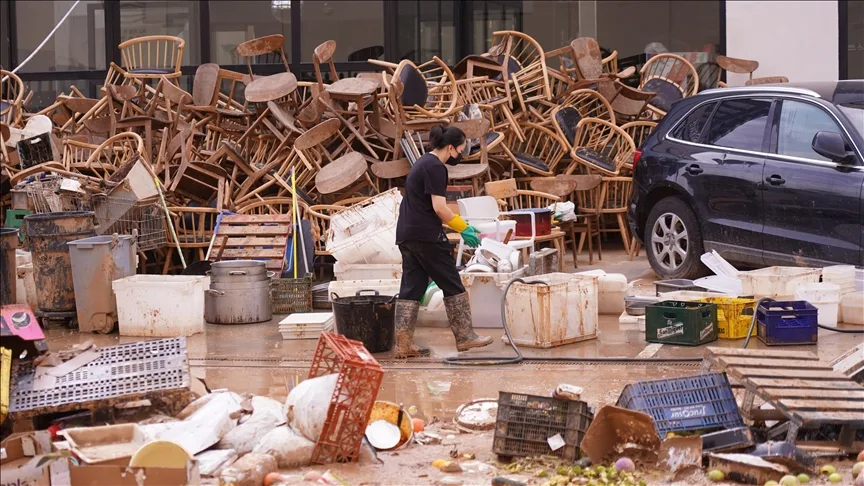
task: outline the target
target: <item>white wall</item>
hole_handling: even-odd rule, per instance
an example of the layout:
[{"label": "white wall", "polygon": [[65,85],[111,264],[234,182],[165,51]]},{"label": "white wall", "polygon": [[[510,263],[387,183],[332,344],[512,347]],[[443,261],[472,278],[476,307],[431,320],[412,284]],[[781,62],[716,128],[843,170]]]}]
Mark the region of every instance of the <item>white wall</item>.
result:
[{"label": "white wall", "polygon": [[[753,77],[776,76],[786,76],[791,81],[818,81],[838,79],[839,72],[838,57],[838,2],[830,0],[804,1],[727,1],[726,6],[727,56],[739,58],[757,60],[760,64]],[[729,73],[727,77],[730,85],[743,85],[748,76]]]}]

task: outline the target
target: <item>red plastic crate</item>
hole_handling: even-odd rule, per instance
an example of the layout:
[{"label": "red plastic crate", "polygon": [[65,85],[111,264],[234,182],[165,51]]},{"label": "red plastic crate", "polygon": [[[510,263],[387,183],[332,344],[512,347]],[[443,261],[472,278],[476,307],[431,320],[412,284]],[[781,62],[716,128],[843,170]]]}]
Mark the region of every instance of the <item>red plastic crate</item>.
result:
[{"label": "red plastic crate", "polygon": [[341,335],[330,333],[321,333],[308,377],[309,379],[335,373],[339,375],[323,429],[314,449],[312,457],[312,464],[325,464],[355,461],[358,457],[361,444],[384,374],[379,364],[361,342],[348,339]]}]

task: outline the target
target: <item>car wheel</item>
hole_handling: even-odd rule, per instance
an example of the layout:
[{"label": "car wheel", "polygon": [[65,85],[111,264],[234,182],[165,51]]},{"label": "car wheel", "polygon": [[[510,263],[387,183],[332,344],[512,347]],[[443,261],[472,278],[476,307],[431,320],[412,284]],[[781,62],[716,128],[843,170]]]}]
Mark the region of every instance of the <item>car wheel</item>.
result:
[{"label": "car wheel", "polygon": [[664,279],[694,279],[708,274],[707,269],[699,258],[704,251],[699,223],[692,209],[680,198],[670,197],[662,200],[653,207],[649,214],[645,228],[645,245],[649,263],[657,274]]}]

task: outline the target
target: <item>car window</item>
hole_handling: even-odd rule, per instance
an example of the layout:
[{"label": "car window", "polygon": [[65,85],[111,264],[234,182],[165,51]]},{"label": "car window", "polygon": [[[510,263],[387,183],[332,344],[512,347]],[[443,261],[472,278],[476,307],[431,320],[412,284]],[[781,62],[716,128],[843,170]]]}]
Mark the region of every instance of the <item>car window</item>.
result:
[{"label": "car window", "polygon": [[711,102],[701,106],[689,114],[673,131],[672,136],[677,139],[697,143],[702,143],[704,128],[717,103]]},{"label": "car window", "polygon": [[757,99],[735,99],[722,101],[711,120],[703,143],[723,147],[754,151],[762,151],[763,140],[771,104],[771,100]]},{"label": "car window", "polygon": [[792,100],[782,100],[777,140],[777,154],[826,161],[831,160],[813,151],[812,142],[816,133],[820,131],[836,132],[842,134],[842,130],[831,116],[822,108],[813,104]]}]

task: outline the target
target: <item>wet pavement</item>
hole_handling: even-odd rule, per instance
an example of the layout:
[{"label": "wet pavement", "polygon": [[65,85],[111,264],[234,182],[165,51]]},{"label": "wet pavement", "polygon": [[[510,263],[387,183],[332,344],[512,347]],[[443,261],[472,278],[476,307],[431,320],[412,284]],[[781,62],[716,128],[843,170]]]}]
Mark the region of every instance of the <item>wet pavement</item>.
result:
[{"label": "wet pavement", "polygon": [[[591,360],[610,357],[699,358],[704,352],[705,346],[693,347],[666,345],[648,345],[640,331],[619,329],[618,316],[602,315],[599,320],[599,338],[545,350],[521,348],[525,357],[571,359],[567,362],[525,362],[517,365],[472,367],[447,365],[441,362],[444,357],[456,355],[453,338],[448,328],[418,328],[415,341],[431,347],[432,358],[409,360],[392,360],[387,352],[376,356],[387,372],[378,398],[417,407],[424,418],[452,416],[459,405],[476,398],[497,398],[498,390],[547,395],[561,382],[584,387],[584,399],[595,406],[614,403],[625,385],[636,381],[699,373],[699,363],[603,363]],[[231,326],[207,324],[205,333],[186,338],[193,375],[203,378],[210,389],[227,388],[239,393],[247,392],[281,399],[305,376],[316,346],[316,340],[283,341],[276,325],[283,316],[276,316],[268,323]],[[590,266],[581,260],[579,271],[601,268],[608,272],[625,273],[637,293],[653,292],[654,275],[643,257],[628,261],[624,253],[606,250],[603,262]],[[64,349],[91,338],[98,347],[142,340],[147,338],[81,333],[62,329],[49,329],[46,333],[51,349]],[[771,347],[816,352],[823,361],[830,361],[863,339],[860,335],[841,334],[820,329],[818,346]],[[462,354],[466,356],[513,356],[513,350],[501,340],[502,329],[481,329],[478,333],[492,335],[495,339],[492,346]],[[710,346],[741,347],[744,340],[718,340]],[[754,337],[749,344],[749,349],[768,349]]]}]

